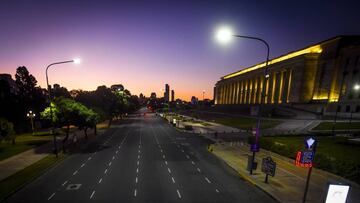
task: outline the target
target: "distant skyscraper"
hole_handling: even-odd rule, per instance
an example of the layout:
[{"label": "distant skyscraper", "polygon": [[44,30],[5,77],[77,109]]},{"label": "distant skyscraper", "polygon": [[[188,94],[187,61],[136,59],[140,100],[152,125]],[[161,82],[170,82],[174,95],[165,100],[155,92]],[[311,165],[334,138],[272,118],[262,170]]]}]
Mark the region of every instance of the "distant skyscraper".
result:
[{"label": "distant skyscraper", "polygon": [[168,84],[165,84],[165,88],[164,97],[165,102],[169,102],[170,98],[170,89]]},{"label": "distant skyscraper", "polygon": [[171,102],[174,102],[175,100],[175,94],[174,90],[171,90]]}]

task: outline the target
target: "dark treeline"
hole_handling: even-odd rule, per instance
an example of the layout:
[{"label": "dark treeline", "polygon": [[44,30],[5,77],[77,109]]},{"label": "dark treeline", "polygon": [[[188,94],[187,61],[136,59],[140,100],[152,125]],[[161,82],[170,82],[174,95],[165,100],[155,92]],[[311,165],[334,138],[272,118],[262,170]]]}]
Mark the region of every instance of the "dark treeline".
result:
[{"label": "dark treeline", "polygon": [[[139,102],[138,97],[133,95],[121,84],[113,85],[110,88],[105,86],[99,86],[95,91],[73,90],[69,91],[64,87],[54,83],[51,91],[53,116],[52,120],[56,127],[68,127],[73,125],[81,129],[86,133],[88,128],[92,128],[100,121],[108,120],[110,126],[114,118],[122,118],[125,114],[133,112],[139,108]],[[45,128],[50,126],[50,117],[48,91],[37,85],[37,81],[35,77],[31,75],[25,66],[17,67],[15,81],[0,78],[0,137],[0,141],[5,138],[17,133],[30,132],[31,126],[27,114],[30,110],[36,114],[35,119],[37,127]]]}]

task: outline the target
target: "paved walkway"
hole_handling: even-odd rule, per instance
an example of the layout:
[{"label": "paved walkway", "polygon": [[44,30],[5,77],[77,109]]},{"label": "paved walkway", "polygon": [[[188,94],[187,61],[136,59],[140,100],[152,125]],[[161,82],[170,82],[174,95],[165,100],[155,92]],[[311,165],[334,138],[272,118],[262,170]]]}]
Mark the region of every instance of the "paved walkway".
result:
[{"label": "paved walkway", "polygon": [[[271,152],[263,150],[256,154],[256,161],[258,162],[258,166],[253,175],[249,175],[249,171],[246,170],[248,157],[251,153],[249,150],[249,146],[245,144],[235,144],[223,143],[213,145],[213,153],[224,161],[235,170],[244,178],[265,191],[281,202],[293,203],[302,201],[308,169],[296,167],[293,160],[287,158]],[[360,189],[359,185],[355,183],[330,173],[314,168],[312,174],[309,188],[308,197],[306,202],[324,202],[326,195],[328,183],[337,183],[350,184],[351,187],[347,203],[351,203],[360,202]],[[275,177],[269,177],[269,184],[264,183],[265,176],[261,171],[261,163],[262,158],[266,157],[270,155],[277,165]]]},{"label": "paved walkway", "polygon": [[[13,156],[1,161],[0,162],[0,181],[6,178],[27,167],[44,158],[50,154],[52,154],[53,144],[52,140],[47,143],[42,145],[35,148],[30,149],[26,151]],[[81,131],[77,130],[76,132],[78,140],[82,139],[85,137],[83,131]],[[71,132],[69,136],[68,144],[69,143],[73,142],[72,141],[73,132]],[[61,144],[60,137],[58,137],[58,149],[60,152],[61,148]],[[89,131],[88,135],[89,137],[93,136],[93,131]],[[102,134],[102,130],[98,130],[98,134]]]}]

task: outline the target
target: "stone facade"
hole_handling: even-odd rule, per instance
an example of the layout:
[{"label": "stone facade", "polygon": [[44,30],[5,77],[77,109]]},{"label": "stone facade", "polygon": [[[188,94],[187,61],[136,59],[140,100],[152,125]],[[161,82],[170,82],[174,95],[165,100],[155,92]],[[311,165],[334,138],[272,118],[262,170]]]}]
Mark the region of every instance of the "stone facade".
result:
[{"label": "stone facade", "polygon": [[329,112],[334,111],[339,103],[340,112],[360,112],[360,90],[356,90],[354,87],[360,84],[360,36],[339,36],[327,40],[273,59],[269,60],[268,71],[268,77],[265,78],[265,62],[258,64],[224,76],[216,84],[214,90],[214,99],[216,105],[240,105],[244,104],[249,105],[262,103],[276,105],[286,104],[291,105],[316,104]]}]

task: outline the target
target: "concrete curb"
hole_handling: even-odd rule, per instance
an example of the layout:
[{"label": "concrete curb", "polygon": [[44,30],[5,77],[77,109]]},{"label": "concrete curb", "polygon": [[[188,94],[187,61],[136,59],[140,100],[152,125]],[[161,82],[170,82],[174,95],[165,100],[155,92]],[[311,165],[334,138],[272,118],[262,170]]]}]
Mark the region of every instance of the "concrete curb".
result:
[{"label": "concrete curb", "polygon": [[267,194],[273,199],[278,202],[281,202],[281,200],[280,200],[272,194],[268,192],[260,186],[254,181],[250,178],[242,174],[224,160],[223,159],[212,152],[209,153],[211,153],[216,157],[223,162],[237,173],[240,177],[242,179],[251,184],[262,191]]}]

